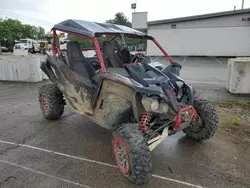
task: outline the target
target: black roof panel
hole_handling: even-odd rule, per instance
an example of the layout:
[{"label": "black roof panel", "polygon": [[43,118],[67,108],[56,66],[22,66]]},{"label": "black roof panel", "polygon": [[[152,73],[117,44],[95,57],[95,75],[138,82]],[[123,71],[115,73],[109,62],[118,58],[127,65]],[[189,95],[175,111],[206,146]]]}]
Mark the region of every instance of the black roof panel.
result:
[{"label": "black roof panel", "polygon": [[131,35],[137,37],[142,37],[151,38],[151,37],[144,33],[140,31],[121,25],[102,23],[93,22],[81,20],[74,20],[70,19],[59,23],[55,25],[52,29],[56,29],[61,30],[67,32],[72,32],[85,35],[91,37],[96,37],[100,35],[101,34],[120,34]]}]

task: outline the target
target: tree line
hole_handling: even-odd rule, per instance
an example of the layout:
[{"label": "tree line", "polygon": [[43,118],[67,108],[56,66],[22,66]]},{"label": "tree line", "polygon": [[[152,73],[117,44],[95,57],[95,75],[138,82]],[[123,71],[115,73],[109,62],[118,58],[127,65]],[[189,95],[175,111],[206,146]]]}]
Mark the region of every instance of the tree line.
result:
[{"label": "tree line", "polygon": [[[0,19],[0,45],[7,47],[14,46],[16,40],[18,40],[22,38],[30,38],[40,40],[44,39],[49,36],[51,36],[50,32],[46,34],[44,28],[40,27],[33,26],[28,24],[23,24],[18,20],[8,18],[10,19]],[[108,23],[123,25],[130,27],[132,26],[132,25],[128,18],[121,12],[117,13],[116,13],[113,19],[106,20],[105,22]],[[82,48],[89,47],[94,47],[94,45],[92,41],[68,34],[68,39],[72,41],[78,41],[81,45]],[[140,43],[145,43],[140,40],[132,39],[127,39],[127,42],[131,45],[136,45]],[[99,43],[102,43],[102,41],[107,40],[108,37],[99,37],[98,39]]]},{"label": "tree line", "polygon": [[47,34],[45,32],[44,28],[40,27],[33,26],[28,24],[22,24],[19,20],[13,19],[7,18],[9,19],[0,19],[0,44],[3,46],[7,47],[12,46],[15,44],[15,40],[18,40],[22,38],[30,38],[39,40],[45,38]]}]

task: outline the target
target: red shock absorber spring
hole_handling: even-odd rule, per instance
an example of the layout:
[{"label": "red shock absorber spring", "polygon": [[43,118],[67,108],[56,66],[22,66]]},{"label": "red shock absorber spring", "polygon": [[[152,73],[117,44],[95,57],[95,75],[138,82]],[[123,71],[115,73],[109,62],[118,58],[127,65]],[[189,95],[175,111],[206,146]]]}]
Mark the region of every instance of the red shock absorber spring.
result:
[{"label": "red shock absorber spring", "polygon": [[152,114],[149,112],[144,112],[141,117],[141,120],[139,126],[139,130],[140,130],[145,133],[147,131],[148,127],[150,124],[150,122],[152,118]]}]

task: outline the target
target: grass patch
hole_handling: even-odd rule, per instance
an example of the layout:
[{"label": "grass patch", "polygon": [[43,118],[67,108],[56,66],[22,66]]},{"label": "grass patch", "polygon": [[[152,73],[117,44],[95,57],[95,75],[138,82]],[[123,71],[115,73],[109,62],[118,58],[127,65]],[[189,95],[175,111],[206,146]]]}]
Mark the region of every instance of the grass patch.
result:
[{"label": "grass patch", "polygon": [[250,103],[247,101],[214,101],[210,103],[215,107],[220,119],[220,124],[219,128],[218,133],[230,135],[233,137],[237,137],[243,141],[250,142]]},{"label": "grass patch", "polygon": [[233,121],[232,119],[232,124],[238,126],[240,125],[240,120],[238,119],[234,119]]}]

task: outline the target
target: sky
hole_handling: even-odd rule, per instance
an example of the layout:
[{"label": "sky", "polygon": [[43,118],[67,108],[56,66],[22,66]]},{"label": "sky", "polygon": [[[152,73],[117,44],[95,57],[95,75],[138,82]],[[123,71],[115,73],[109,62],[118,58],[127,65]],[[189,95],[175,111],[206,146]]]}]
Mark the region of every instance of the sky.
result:
[{"label": "sky", "polygon": [[[172,18],[196,15],[216,12],[233,10],[235,5],[237,9],[241,9],[242,0],[69,0],[27,0],[0,0],[0,18],[18,18],[21,22],[37,26],[42,26],[47,32],[51,29],[53,25],[67,19],[79,19],[100,22],[104,22],[109,19],[112,19],[117,12],[122,12],[131,20],[133,10],[131,8],[131,3],[137,3],[137,7],[136,12],[148,12],[148,21],[158,20]],[[250,8],[250,0],[245,0],[245,4],[244,8]]]}]

